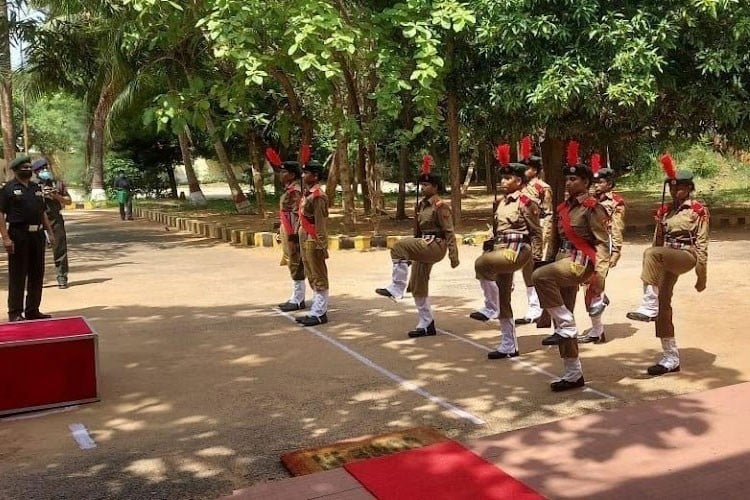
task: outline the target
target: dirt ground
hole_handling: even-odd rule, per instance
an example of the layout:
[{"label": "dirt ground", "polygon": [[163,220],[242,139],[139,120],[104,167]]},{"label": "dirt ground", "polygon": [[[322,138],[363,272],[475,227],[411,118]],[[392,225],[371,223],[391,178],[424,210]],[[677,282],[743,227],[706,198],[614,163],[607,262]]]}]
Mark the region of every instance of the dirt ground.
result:
[{"label": "dirt ground", "polygon": [[[42,311],[58,316],[85,315],[99,333],[101,402],[63,411],[0,419],[0,499],[213,498],[253,483],[287,477],[278,456],[291,450],[409,426],[430,425],[459,441],[650,400],[750,381],[750,365],[742,311],[750,291],[748,230],[715,230],[711,236],[708,290],[699,295],[693,288],[694,274],[683,276],[677,284],[674,304],[676,329],[682,357],[682,373],[649,379],[644,369],[659,358],[659,345],[651,324],[630,322],[624,315],[638,304],[640,263],[646,240],[627,240],[623,258],[608,280],[608,293],[613,302],[604,315],[609,343],[582,347],[582,359],[589,390],[555,394],[547,388],[552,376],[562,371],[556,349],[539,345],[546,332],[527,325],[518,329],[522,356],[513,360],[487,361],[486,352],[498,343],[497,322],[479,323],[467,317],[481,302],[472,266],[481,249],[464,245],[460,249],[461,265],[453,271],[445,261],[436,266],[430,284],[439,336],[409,340],[404,333],[416,325],[415,305],[408,298],[397,305],[372,293],[389,280],[390,260],[385,250],[332,252],[329,262],[331,282],[330,323],[315,329],[304,329],[273,308],[289,294],[288,275],[275,248],[236,248],[221,242],[188,236],[145,221],[121,222],[113,210],[68,213],[72,287],[64,291],[54,287],[54,269],[49,266]],[[80,450],[67,427],[75,422],[86,426],[97,447]],[[659,428],[661,432],[686,432],[685,419],[700,420],[702,415],[687,410]],[[512,302],[520,314],[526,307],[520,275]],[[5,256],[0,257],[0,287],[8,289]],[[629,424],[607,430],[627,437]],[[589,327],[579,302],[579,327]],[[643,445],[659,447],[659,433]]]}]

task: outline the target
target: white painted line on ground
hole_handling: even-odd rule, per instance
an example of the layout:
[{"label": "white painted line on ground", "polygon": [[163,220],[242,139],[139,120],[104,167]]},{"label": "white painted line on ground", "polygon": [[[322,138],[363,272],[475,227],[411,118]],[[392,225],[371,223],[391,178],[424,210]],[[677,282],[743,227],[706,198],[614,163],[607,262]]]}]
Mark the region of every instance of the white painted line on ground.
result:
[{"label": "white painted line on ground", "polygon": [[[535,372],[548,376],[549,378],[557,380],[559,377],[533,364],[520,359],[520,357],[516,357],[512,358],[507,358],[511,361],[519,364]],[[491,348],[473,341],[469,339],[442,329],[436,328],[437,331],[444,334],[488,352],[494,351]],[[583,390],[585,392],[590,392],[598,395],[606,399],[618,399],[616,396],[603,392],[586,385]]]},{"label": "white painted line on ground", "polygon": [[[477,425],[484,425],[486,422],[479,417],[448,402],[443,399],[433,395],[424,389],[379,365],[340,342],[313,327],[301,327],[342,350],[362,363],[394,381],[404,388],[416,393],[456,415],[460,418],[468,420]],[[279,310],[275,309],[276,313],[289,319],[295,322],[295,317]]]},{"label": "white painted line on ground", "polygon": [[89,433],[87,428],[83,424],[79,423],[75,423],[68,425],[74,439],[81,449],[92,449],[97,447],[96,443],[94,442]]},{"label": "white painted line on ground", "polygon": [[0,422],[8,422],[15,421],[32,419],[41,417],[53,414],[67,412],[79,408],[79,406],[77,405],[67,407],[52,409],[44,411],[39,411],[21,415],[0,418]]}]

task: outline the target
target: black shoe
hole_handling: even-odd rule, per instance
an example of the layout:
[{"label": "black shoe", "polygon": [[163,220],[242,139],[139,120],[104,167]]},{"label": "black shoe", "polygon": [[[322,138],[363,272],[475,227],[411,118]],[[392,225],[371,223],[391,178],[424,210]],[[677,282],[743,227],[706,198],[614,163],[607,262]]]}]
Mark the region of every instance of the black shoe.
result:
[{"label": "black shoe", "polygon": [[432,336],[436,335],[436,331],[434,321],[434,319],[428,326],[427,328],[418,328],[414,330],[408,332],[408,336],[411,338],[416,338],[426,336]]},{"label": "black shoe", "polygon": [[547,337],[542,340],[542,345],[558,345],[563,341],[567,340],[569,338],[561,336],[557,333],[553,333],[553,334]]},{"label": "black shoe", "polygon": [[24,317],[28,320],[50,319],[52,316],[48,314],[44,314],[40,312],[36,311],[38,312],[26,312]]},{"label": "black shoe", "polygon": [[582,375],[578,380],[572,382],[562,379],[551,383],[550,385],[552,392],[560,392],[577,388],[583,387],[586,383]]},{"label": "black shoe", "polygon": [[599,337],[586,336],[578,338],[578,343],[581,344],[592,343],[597,344],[601,344],[606,342],[605,334],[603,332],[602,335]]},{"label": "black shoe", "polygon": [[306,306],[304,300],[298,304],[288,301],[277,306],[283,312],[288,312],[300,310],[305,309]]},{"label": "black shoe", "polygon": [[328,322],[327,314],[324,313],[322,316],[305,316],[297,319],[297,322],[304,326],[314,326],[324,324]]},{"label": "black shoe", "polygon": [[377,288],[375,291],[377,294],[391,299],[391,300],[395,301],[398,299],[392,295],[390,291],[385,288]]},{"label": "black shoe", "polygon": [[64,289],[68,288],[68,284],[67,280],[58,280],[58,288],[63,289]]},{"label": "black shoe", "polygon": [[656,321],[656,317],[651,317],[638,312],[628,312],[626,315],[627,318],[632,320],[645,322],[649,322]]},{"label": "black shoe", "polygon": [[529,318],[525,317],[523,318],[518,318],[514,320],[515,325],[524,325],[528,324],[535,323],[539,320],[539,317],[535,318]]},{"label": "black shoe", "polygon": [[21,314],[10,314],[9,317],[8,321],[11,322],[15,322],[24,321],[25,319],[23,315]]},{"label": "black shoe", "polygon": [[657,365],[652,366],[647,369],[647,373],[650,375],[655,376],[665,375],[664,374],[676,372],[680,372],[680,367],[678,364],[675,368],[670,369],[660,364],[655,364]]},{"label": "black shoe", "polygon": [[487,358],[491,360],[500,359],[504,359],[511,358],[519,356],[519,351],[516,350],[515,352],[511,353],[502,353],[498,351],[492,351],[487,354]]},{"label": "black shoe", "polygon": [[476,311],[478,312],[473,312],[468,316],[472,319],[484,322],[489,321],[490,318],[483,314],[483,313]]}]

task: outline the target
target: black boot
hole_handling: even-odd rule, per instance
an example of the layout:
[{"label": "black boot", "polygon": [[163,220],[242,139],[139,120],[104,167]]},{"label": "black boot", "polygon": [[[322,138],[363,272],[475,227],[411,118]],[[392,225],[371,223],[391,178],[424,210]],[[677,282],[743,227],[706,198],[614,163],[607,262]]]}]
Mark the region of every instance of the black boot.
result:
[{"label": "black boot", "polygon": [[305,316],[295,320],[303,326],[314,326],[324,324],[328,322],[327,314],[324,313],[322,316]]},{"label": "black boot", "polygon": [[655,364],[657,365],[652,366],[647,369],[647,374],[654,376],[660,376],[669,373],[680,372],[680,367],[678,364],[675,368],[670,369],[660,364]]},{"label": "black boot", "polygon": [[651,322],[656,321],[656,316],[652,317],[643,314],[638,312],[628,312],[626,315],[627,318],[632,320],[646,322]]},{"label": "black boot", "polygon": [[299,304],[289,301],[278,305],[279,309],[283,312],[288,312],[300,310],[305,309],[306,306],[304,301],[300,302]]},{"label": "black boot", "polygon": [[436,331],[435,327],[434,320],[425,328],[418,328],[414,330],[408,332],[408,336],[411,338],[416,338],[426,336],[432,336],[436,335]]},{"label": "black boot", "polygon": [[484,322],[489,321],[490,318],[488,317],[484,314],[480,312],[476,311],[477,312],[473,312],[468,316],[472,319]]},{"label": "black boot", "polygon": [[519,350],[518,352],[517,350],[512,353],[502,353],[498,351],[492,351],[487,354],[487,358],[491,360],[512,358],[519,356]]},{"label": "black boot", "polygon": [[560,392],[582,387],[586,384],[582,375],[577,381],[571,382],[564,379],[559,380],[551,383],[550,385],[552,392]]},{"label": "black boot", "polygon": [[547,337],[542,340],[542,345],[558,345],[562,342],[568,339],[566,338],[568,337],[563,337],[557,333],[553,333],[553,334]]}]

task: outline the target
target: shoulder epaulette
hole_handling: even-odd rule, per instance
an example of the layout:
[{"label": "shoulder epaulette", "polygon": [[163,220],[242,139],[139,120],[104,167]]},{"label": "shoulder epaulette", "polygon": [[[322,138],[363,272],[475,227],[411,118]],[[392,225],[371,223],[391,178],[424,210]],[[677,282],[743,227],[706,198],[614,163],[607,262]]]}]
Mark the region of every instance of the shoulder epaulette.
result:
[{"label": "shoulder epaulette", "polygon": [[669,212],[669,207],[667,204],[663,204],[657,209],[656,213],[657,217],[661,217],[665,215]]},{"label": "shoulder epaulette", "polygon": [[527,196],[523,194],[522,193],[519,197],[519,200],[522,206],[527,206],[531,203],[531,199]]},{"label": "shoulder epaulette", "polygon": [[707,211],[706,207],[699,202],[694,200],[691,206],[692,210],[702,217],[706,215],[707,215]]},{"label": "shoulder epaulette", "polygon": [[534,187],[537,192],[537,193],[541,194],[543,193],[545,189],[543,185],[540,183],[536,183],[535,182]]},{"label": "shoulder epaulette", "polygon": [[595,208],[598,204],[597,200],[593,197],[587,197],[581,204],[581,205],[589,209],[591,209]]},{"label": "shoulder epaulette", "polygon": [[613,193],[613,200],[614,200],[616,204],[620,205],[620,204],[624,205],[624,198],[620,195],[616,193]]},{"label": "shoulder epaulette", "polygon": [[435,202],[435,206],[438,208],[445,206],[445,202],[441,199],[440,199]]}]

